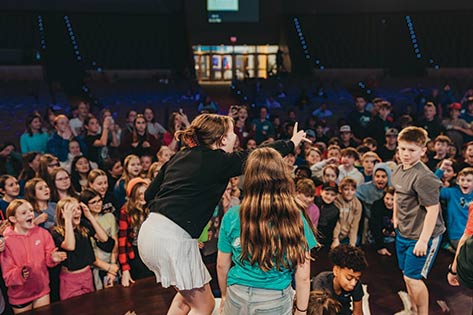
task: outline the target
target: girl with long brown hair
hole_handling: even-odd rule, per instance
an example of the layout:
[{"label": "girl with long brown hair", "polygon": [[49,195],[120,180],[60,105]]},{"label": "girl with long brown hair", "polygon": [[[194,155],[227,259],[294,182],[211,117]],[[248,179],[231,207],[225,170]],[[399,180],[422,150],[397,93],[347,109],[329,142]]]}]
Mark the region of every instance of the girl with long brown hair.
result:
[{"label": "girl with long brown hair", "polygon": [[55,222],[55,217],[56,203],[50,201],[50,189],[46,181],[38,177],[36,177],[26,182],[24,192],[24,199],[31,203],[33,207],[35,217],[33,221],[34,224],[49,230],[54,226]]},{"label": "girl with long brown hair", "polygon": [[[199,252],[197,239],[209,221],[227,186],[229,179],[242,173],[242,167],[249,153],[249,151],[233,152],[236,136],[234,132],[233,119],[227,116],[211,114],[202,114],[195,118],[189,127],[182,131],[178,131],[176,135],[185,147],[177,152],[162,168],[147,190],[145,196],[151,212],[141,227],[138,237],[138,246],[141,257],[147,266],[155,273],[157,280],[164,287],[174,286],[178,291],[167,314],[210,314],[214,307],[214,300],[209,284],[211,277],[203,262]],[[291,153],[306,135],[303,131],[297,132],[297,125],[291,141],[277,141],[271,145],[283,155]]]},{"label": "girl with long brown hair", "polygon": [[[291,285],[292,275],[295,274],[296,286],[296,307],[295,314],[301,314],[307,311],[310,288],[310,250],[317,244],[314,235],[303,214],[303,205],[296,199],[295,185],[282,157],[277,151],[271,148],[260,148],[253,151],[248,158],[245,169],[244,196],[241,206],[232,208],[224,215],[219,236],[217,266],[218,279],[222,295],[223,314],[236,314],[240,308],[250,311],[244,314],[255,314],[258,310],[276,314],[292,314],[293,297]],[[232,261],[236,264],[230,269]]]},{"label": "girl with long brown hair", "polygon": [[123,286],[127,287],[137,279],[148,277],[153,275],[143,262],[140,257],[137,246],[138,233],[143,222],[147,217],[149,213],[149,209],[145,207],[146,202],[144,196],[145,191],[149,184],[147,180],[138,177],[133,179],[129,182],[126,190],[127,194],[128,200],[120,211],[119,223],[118,242],[119,261],[122,269],[122,277],[121,282]]},{"label": "girl with long brown hair", "polygon": [[135,155],[128,155],[125,159],[123,165],[123,170],[122,175],[115,185],[114,189],[114,193],[120,207],[124,205],[126,201],[126,191],[129,181],[135,178],[140,177],[142,170],[141,162],[139,157]]}]

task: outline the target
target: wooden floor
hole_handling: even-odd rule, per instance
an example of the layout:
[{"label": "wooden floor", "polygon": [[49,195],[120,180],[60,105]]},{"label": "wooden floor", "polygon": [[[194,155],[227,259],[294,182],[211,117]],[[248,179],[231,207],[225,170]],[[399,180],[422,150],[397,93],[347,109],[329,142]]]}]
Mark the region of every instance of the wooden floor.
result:
[{"label": "wooden floor", "polygon": [[[129,311],[135,311],[137,315],[152,314],[160,315],[165,314],[175,293],[173,289],[165,289],[156,284],[152,278],[137,281],[129,289],[119,286],[89,294],[62,302],[55,303],[32,312],[24,313],[29,314],[51,315],[67,314],[82,315],[80,314],[122,315]],[[363,273],[362,282],[368,285],[370,307],[372,315],[391,315],[403,309],[402,303],[397,292],[405,289],[401,274],[397,267],[396,257],[378,256],[373,250],[367,248],[366,253],[370,267]],[[452,254],[441,250],[427,281],[430,292],[430,315],[473,315],[473,291],[462,288],[456,288],[449,286],[446,280],[446,269],[452,258]],[[312,267],[312,273],[316,274],[322,271],[331,269],[329,264],[326,253],[318,253]],[[444,300],[450,308],[450,312],[443,312],[436,300]],[[218,290],[215,276],[211,284],[214,290]],[[215,274],[215,265],[209,265],[213,277]]]}]

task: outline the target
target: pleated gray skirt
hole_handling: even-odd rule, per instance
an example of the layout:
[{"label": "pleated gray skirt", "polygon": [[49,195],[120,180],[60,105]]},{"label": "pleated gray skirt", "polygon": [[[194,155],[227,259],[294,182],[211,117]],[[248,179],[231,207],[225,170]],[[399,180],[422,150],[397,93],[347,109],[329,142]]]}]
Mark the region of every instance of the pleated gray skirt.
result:
[{"label": "pleated gray skirt", "polygon": [[211,276],[202,260],[198,246],[197,239],[192,239],[190,235],[183,229],[171,220],[164,216],[158,213],[150,213],[149,217],[144,221],[140,229],[138,237],[138,248],[141,258],[150,270],[155,274],[157,283],[161,283],[163,287],[173,286],[180,290],[188,290],[202,287],[211,280]]}]

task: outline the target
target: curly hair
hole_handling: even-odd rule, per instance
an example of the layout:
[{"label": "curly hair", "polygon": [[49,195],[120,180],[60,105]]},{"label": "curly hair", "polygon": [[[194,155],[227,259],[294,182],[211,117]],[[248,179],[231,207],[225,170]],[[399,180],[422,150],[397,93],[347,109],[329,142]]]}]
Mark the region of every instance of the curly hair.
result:
[{"label": "curly hair", "polygon": [[330,259],[333,264],[338,267],[351,269],[356,272],[362,271],[366,269],[368,265],[365,256],[364,252],[359,248],[353,246],[347,245],[339,245],[330,251],[329,256]]}]

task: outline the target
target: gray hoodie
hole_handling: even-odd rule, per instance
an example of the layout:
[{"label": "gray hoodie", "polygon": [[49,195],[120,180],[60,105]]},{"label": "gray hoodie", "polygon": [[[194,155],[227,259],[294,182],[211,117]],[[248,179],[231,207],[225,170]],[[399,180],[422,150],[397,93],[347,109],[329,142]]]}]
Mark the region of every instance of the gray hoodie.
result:
[{"label": "gray hoodie", "polygon": [[[369,219],[371,216],[371,207],[373,203],[377,200],[382,198],[384,194],[384,189],[378,189],[375,184],[373,180],[362,184],[357,187],[356,197],[361,201],[365,210],[366,215]],[[379,163],[375,165],[373,172],[373,178],[378,170],[383,170],[387,174],[388,180],[387,186],[391,186],[391,169],[387,163]]]}]

